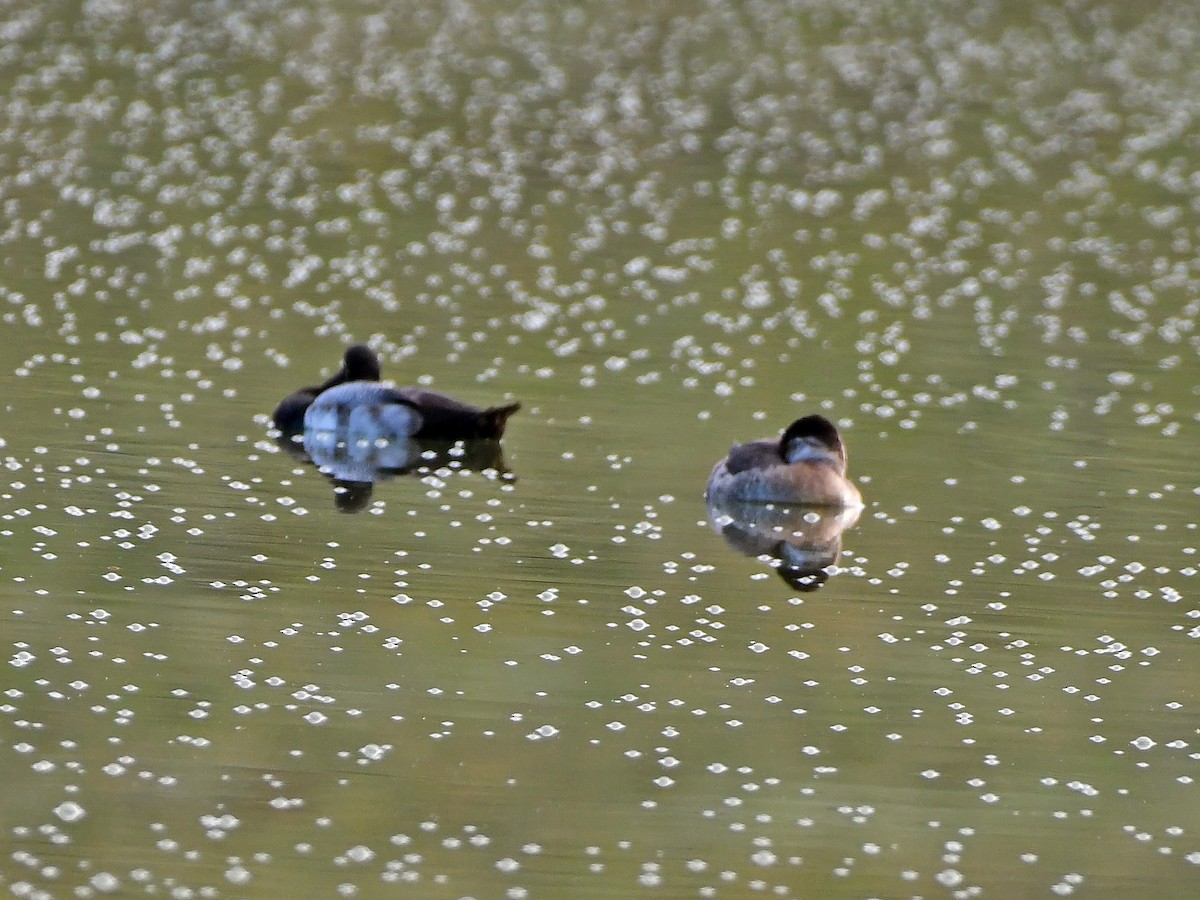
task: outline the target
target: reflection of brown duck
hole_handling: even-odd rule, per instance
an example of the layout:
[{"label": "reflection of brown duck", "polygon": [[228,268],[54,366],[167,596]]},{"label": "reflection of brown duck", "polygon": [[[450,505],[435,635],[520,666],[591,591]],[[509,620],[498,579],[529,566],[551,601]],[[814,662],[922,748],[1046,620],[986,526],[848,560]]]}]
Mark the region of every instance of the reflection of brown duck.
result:
[{"label": "reflection of brown duck", "polygon": [[859,490],[846,475],[846,453],[837,428],[821,415],[809,415],[794,421],[779,439],[761,439],[733,446],[727,457],[716,464],[708,481],[706,496],[712,502],[741,501],[783,503],[835,507],[860,507],[863,501]]},{"label": "reflection of brown duck", "polygon": [[796,590],[813,591],[828,579],[827,567],[835,563],[841,552],[843,533],[857,522],[861,509],[857,507],[840,508],[729,502],[718,504],[709,502],[708,509],[710,523],[731,547],[748,556],[768,556],[777,561],[777,574]]},{"label": "reflection of brown duck", "polygon": [[272,415],[273,425],[285,434],[298,435],[306,429],[331,430],[343,425],[347,419],[356,419],[360,430],[369,424],[385,438],[408,437],[431,440],[499,439],[503,435],[508,418],[519,409],[520,403],[484,408],[479,408],[438,393],[416,388],[398,388],[380,383],[381,371],[377,354],[367,345],[354,345],[345,352],[342,368],[322,384],[302,387],[282,400]]}]

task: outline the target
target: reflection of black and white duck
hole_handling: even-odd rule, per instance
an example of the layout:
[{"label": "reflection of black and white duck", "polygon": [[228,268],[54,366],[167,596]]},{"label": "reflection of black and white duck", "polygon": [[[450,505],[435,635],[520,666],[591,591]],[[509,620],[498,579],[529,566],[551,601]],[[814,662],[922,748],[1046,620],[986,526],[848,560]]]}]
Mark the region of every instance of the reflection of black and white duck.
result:
[{"label": "reflection of black and white duck", "polygon": [[732,501],[717,503],[710,501],[708,507],[710,525],[738,552],[754,557],[765,556],[777,561],[777,573],[789,585],[799,590],[813,590],[828,578],[827,568],[836,562],[841,552],[843,533],[857,522],[862,507],[800,506]]},{"label": "reflection of black and white duck", "polygon": [[417,441],[409,439],[373,440],[362,438],[356,433],[343,434],[312,429],[304,432],[302,444],[296,444],[286,438],[280,438],[279,443],[285,450],[312,464],[334,484],[336,507],[343,512],[358,512],[370,505],[374,484],[402,476],[441,478],[464,472],[480,473],[487,479],[511,483],[517,479],[506,467],[501,442],[494,440],[458,441]]},{"label": "reflection of black and white duck", "polygon": [[738,501],[767,502],[814,506],[843,507],[862,507],[862,495],[846,474],[846,453],[837,428],[821,415],[809,415],[794,421],[779,439],[761,439],[733,446],[727,456],[716,464],[707,483],[706,496],[712,502]]},{"label": "reflection of black and white duck", "polygon": [[[312,463],[323,473],[340,482],[374,482],[411,469],[419,461],[421,449],[407,437],[405,413],[391,415],[386,411],[378,415],[364,405],[351,410],[347,422],[313,422],[303,433],[303,447]],[[311,419],[323,419],[322,414]]]},{"label": "reflection of black and white duck", "polygon": [[458,440],[499,439],[503,435],[508,418],[519,409],[520,403],[480,408],[434,392],[415,388],[398,388],[380,383],[380,365],[375,352],[365,345],[354,345],[345,352],[342,368],[322,384],[300,388],[280,402],[272,416],[273,425],[285,434],[299,434],[306,431],[339,432],[353,433],[357,439],[371,441],[411,438],[429,440]]}]

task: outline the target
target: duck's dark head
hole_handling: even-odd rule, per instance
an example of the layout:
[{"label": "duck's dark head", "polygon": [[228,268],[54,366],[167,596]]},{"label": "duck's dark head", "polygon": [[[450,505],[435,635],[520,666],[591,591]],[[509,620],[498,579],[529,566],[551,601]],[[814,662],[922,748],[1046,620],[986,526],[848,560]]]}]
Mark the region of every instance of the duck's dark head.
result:
[{"label": "duck's dark head", "polygon": [[381,371],[378,357],[370,347],[360,344],[352,346],[345,351],[342,366],[326,381],[315,390],[317,394],[336,386],[353,381],[380,381]]},{"label": "duck's dark head", "polygon": [[345,381],[380,381],[381,371],[379,360],[375,352],[367,345],[358,344],[347,349],[344,355],[342,371]]},{"label": "duck's dark head", "polygon": [[795,420],[785,431],[780,441],[780,454],[788,464],[804,461],[820,461],[835,462],[844,473],[846,465],[846,453],[837,428],[825,417],[814,414]]}]

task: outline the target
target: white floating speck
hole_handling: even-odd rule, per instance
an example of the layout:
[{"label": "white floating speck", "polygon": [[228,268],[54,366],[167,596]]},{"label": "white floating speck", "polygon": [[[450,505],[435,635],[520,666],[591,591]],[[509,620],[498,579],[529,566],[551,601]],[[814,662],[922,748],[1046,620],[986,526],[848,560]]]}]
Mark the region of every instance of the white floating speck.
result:
[{"label": "white floating speck", "polygon": [[82,820],[87,814],[85,809],[79,804],[73,801],[66,801],[54,808],[54,814],[64,822],[71,823]]}]

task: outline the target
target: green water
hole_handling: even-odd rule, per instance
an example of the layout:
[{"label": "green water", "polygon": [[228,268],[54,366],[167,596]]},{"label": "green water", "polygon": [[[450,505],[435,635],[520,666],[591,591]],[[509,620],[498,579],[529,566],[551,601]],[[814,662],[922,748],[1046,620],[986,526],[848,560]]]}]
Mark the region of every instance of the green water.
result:
[{"label": "green water", "polygon": [[[1197,882],[1197,421],[1198,20],[1193,5],[896,3],[206,3],[13,3],[0,14],[0,308],[6,341],[0,352],[0,617],[9,661],[0,680],[0,884],[15,897],[615,897],[1189,896]],[[266,418],[281,396],[332,371],[352,341],[371,341],[389,377],[483,404],[520,400],[497,460],[443,458],[421,473],[379,481],[353,516],[339,511],[330,480],[276,446]],[[758,545],[725,541],[702,501],[707,473],[732,443],[769,435],[814,410],[838,422],[866,505],[818,590],[793,587]]]}]

